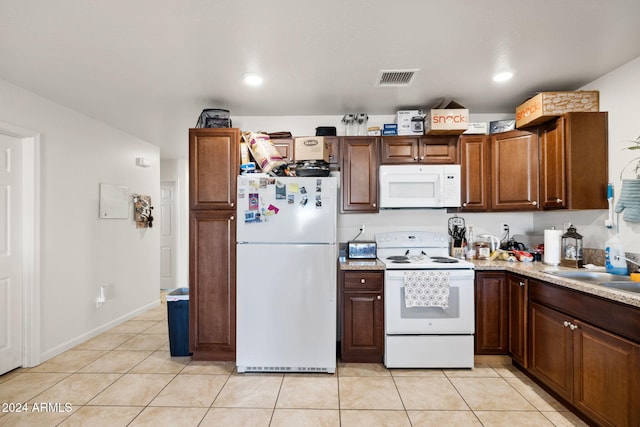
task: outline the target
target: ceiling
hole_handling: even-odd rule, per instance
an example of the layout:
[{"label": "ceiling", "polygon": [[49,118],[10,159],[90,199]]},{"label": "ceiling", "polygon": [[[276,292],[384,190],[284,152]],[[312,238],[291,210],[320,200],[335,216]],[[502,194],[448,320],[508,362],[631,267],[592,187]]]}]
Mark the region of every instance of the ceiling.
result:
[{"label": "ceiling", "polygon": [[[501,0],[398,0],[394,2],[375,0],[179,0],[0,0],[0,78],[159,146],[162,158],[187,158],[187,128],[194,126],[202,108],[227,108],[235,116],[341,115],[354,112],[389,115],[400,109],[430,107],[442,98],[451,98],[470,109],[471,114],[512,112],[516,106],[537,91],[577,89],[640,55],[640,2],[636,0],[547,0],[525,1]],[[409,87],[375,87],[379,70],[419,69]],[[258,72],[265,78],[262,87],[249,87],[240,80],[246,72]],[[505,69],[515,72],[512,80],[499,84],[492,82],[492,74]]]}]

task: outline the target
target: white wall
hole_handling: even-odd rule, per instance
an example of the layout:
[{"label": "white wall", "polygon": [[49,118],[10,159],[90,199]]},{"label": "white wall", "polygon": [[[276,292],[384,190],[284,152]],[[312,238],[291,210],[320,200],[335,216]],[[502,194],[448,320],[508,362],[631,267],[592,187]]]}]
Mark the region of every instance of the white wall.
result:
[{"label": "white wall", "polygon": [[[629,141],[637,138],[640,134],[640,122],[638,118],[640,114],[640,57],[615,70],[583,87],[584,90],[600,90],[600,111],[608,111],[609,149],[609,181],[615,184],[616,200],[621,188],[620,173],[630,159],[640,155],[623,149],[630,145]],[[575,224],[579,233],[585,236],[584,241],[585,247],[604,249],[605,241],[614,234],[615,229],[609,230],[604,226],[604,222],[607,217],[607,211],[585,211],[581,212],[566,212],[542,213],[536,214],[534,222],[537,229],[543,229],[551,225],[556,225],[568,222]],[[640,253],[640,223],[626,223],[621,213],[619,224],[620,235],[625,252]],[[633,178],[632,168],[628,168],[623,178]],[[589,179],[587,170],[584,179]]]},{"label": "white wall", "polygon": [[[99,183],[126,185],[131,193],[150,195],[154,204],[159,201],[160,163],[157,147],[5,82],[0,80],[0,121],[40,133],[41,152],[41,249],[40,260],[41,330],[40,355],[42,361],[52,357],[132,315],[159,303],[159,234],[157,228],[136,229],[131,203],[129,219],[98,219]],[[98,310],[95,302],[100,286],[107,284],[107,303]],[[151,167],[143,168],[135,166],[135,157],[150,158]]]}]

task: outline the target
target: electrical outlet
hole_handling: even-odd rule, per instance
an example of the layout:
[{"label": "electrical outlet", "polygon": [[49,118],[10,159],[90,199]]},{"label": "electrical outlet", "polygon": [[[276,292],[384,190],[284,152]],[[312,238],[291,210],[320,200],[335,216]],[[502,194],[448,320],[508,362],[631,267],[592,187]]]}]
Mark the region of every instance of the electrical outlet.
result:
[{"label": "electrical outlet", "polygon": [[106,300],[106,289],[107,285],[104,285],[100,287],[100,292],[97,298],[96,299],[96,309],[100,308],[105,304]]}]

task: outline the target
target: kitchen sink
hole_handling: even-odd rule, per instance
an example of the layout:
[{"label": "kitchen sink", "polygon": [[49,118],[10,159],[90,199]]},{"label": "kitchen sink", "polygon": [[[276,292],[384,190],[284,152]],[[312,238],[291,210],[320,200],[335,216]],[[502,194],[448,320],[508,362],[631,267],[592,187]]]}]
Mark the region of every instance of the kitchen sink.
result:
[{"label": "kitchen sink", "polygon": [[640,293],[640,282],[628,281],[615,281],[613,282],[609,282],[597,283],[600,285],[621,290],[637,293]]},{"label": "kitchen sink", "polygon": [[617,275],[604,272],[577,270],[575,271],[544,271],[544,273],[564,278],[582,281],[602,286],[636,293],[640,293],[640,282],[631,281],[627,275]]},{"label": "kitchen sink", "polygon": [[545,273],[564,278],[598,283],[607,282],[629,282],[629,276],[623,275],[617,275],[604,272],[578,270],[576,271],[544,271]]}]

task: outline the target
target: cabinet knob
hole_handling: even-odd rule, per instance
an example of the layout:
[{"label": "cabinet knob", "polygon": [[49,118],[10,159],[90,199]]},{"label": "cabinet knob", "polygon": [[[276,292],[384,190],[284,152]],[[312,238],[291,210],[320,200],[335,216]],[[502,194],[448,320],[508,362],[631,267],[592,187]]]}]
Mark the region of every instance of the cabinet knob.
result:
[{"label": "cabinet knob", "polygon": [[231,207],[234,207],[235,205],[234,201],[233,203],[232,201],[230,204]]},{"label": "cabinet knob", "polygon": [[520,287],[524,287],[525,285],[525,283],[521,281],[520,280],[519,285]]},{"label": "cabinet knob", "polygon": [[364,284],[366,281],[363,277],[360,281],[361,284]]},{"label": "cabinet knob", "polygon": [[572,331],[578,329],[578,326],[574,324],[570,324],[569,327]]},{"label": "cabinet knob", "polygon": [[534,206],[537,206],[537,201],[534,201],[530,203]]},{"label": "cabinet knob", "polygon": [[382,299],[381,295],[378,295],[377,298],[377,300],[381,300]]},{"label": "cabinet knob", "polygon": [[373,202],[372,207],[376,208],[374,207],[377,207],[377,205],[378,204],[374,203]]},{"label": "cabinet knob", "polygon": [[467,202],[465,202],[461,205],[464,207],[467,207]]},{"label": "cabinet knob", "polygon": [[563,201],[563,200],[559,198],[555,201],[558,203],[562,203]]},{"label": "cabinet knob", "polygon": [[235,220],[235,217],[232,215],[230,218],[231,221]]},{"label": "cabinet knob", "polygon": [[568,326],[572,324],[571,323],[567,321],[564,321],[563,323],[564,327],[570,327]]},{"label": "cabinet knob", "polygon": [[422,156],[421,155],[420,160],[424,160],[424,156]]},{"label": "cabinet knob", "polygon": [[415,156],[414,159],[416,161],[418,161],[418,156]]}]

